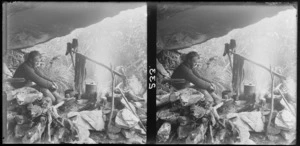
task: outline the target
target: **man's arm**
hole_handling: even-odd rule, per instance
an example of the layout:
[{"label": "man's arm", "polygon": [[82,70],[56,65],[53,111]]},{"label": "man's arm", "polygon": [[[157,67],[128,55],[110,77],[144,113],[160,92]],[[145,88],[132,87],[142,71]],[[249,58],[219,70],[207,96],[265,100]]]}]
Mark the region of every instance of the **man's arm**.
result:
[{"label": "man's arm", "polygon": [[40,71],[41,70],[37,68],[36,70],[35,68],[35,73],[39,76],[45,79],[46,80],[51,81],[49,82],[54,82],[49,78],[47,77]]},{"label": "man's arm", "polygon": [[182,71],[185,76],[185,78],[186,80],[191,82],[197,87],[204,89],[210,89],[211,84],[208,82],[202,79],[197,77],[193,72],[192,70],[188,69],[185,67]]},{"label": "man's arm", "polygon": [[211,83],[213,82],[201,76],[197,70],[194,69],[192,70],[195,75],[199,78],[207,82]]},{"label": "man's arm", "polygon": [[35,73],[34,69],[30,69],[30,67],[28,66],[24,66],[24,73],[27,77],[30,80],[34,82],[38,85],[44,88],[51,89],[52,87],[52,83],[49,81],[41,77]]}]

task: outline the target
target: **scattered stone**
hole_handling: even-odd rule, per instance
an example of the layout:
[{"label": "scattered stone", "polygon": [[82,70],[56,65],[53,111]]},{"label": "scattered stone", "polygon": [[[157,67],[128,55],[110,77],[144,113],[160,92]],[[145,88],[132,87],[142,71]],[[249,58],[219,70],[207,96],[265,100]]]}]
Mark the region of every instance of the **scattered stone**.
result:
[{"label": "scattered stone", "polygon": [[35,142],[39,140],[40,138],[41,140],[41,137],[45,129],[46,125],[46,119],[45,117],[41,117],[39,123],[30,129],[26,132],[24,137],[22,138],[22,142],[27,144],[30,143],[30,144]]},{"label": "scattered stone", "polygon": [[130,111],[126,108],[124,108],[124,109],[118,112],[115,119],[115,123],[117,127],[121,128],[128,129],[132,128],[138,124],[139,119]]},{"label": "scattered stone", "polygon": [[94,111],[87,111],[75,112],[71,112],[67,114],[67,117],[71,119],[78,129],[78,141],[75,142],[77,143],[82,143],[87,142],[90,134],[89,130],[103,131],[105,129],[105,125],[102,113],[102,110],[96,110]]},{"label": "scattered stone", "polygon": [[14,130],[15,136],[16,138],[20,138],[24,136],[31,127],[33,125],[29,124],[17,124],[15,128],[15,132]]},{"label": "scattered stone", "polygon": [[187,137],[185,142],[187,143],[185,144],[197,144],[203,139],[201,138],[205,135],[201,135],[204,133],[201,133],[201,126],[198,127],[194,130],[190,132],[188,137]]},{"label": "scattered stone", "polygon": [[45,110],[46,109],[44,109],[37,105],[29,104],[27,107],[27,108],[30,112],[31,117],[37,117],[41,115],[42,115]]},{"label": "scattered stone", "polygon": [[280,134],[281,134],[283,138],[287,141],[288,144],[292,143],[296,138],[296,129],[294,129],[289,131],[283,130],[282,130]]},{"label": "scattered stone", "polygon": [[275,126],[271,124],[269,127],[267,127],[268,134],[272,135],[276,135],[280,133],[281,131],[281,130],[275,127],[273,127]]},{"label": "scattered stone", "polygon": [[138,108],[142,108],[143,104],[139,102],[134,102],[134,104],[133,105]]},{"label": "scattered stone", "polygon": [[242,145],[255,145],[256,144],[253,140],[249,139],[246,139],[240,142],[235,143],[235,144]]},{"label": "scattered stone", "polygon": [[237,129],[239,133],[239,138],[240,142],[237,144],[244,144],[251,143],[251,141],[249,141],[250,135],[249,131],[251,130],[250,126],[246,124],[246,123],[241,120],[238,113],[229,113],[227,116],[227,118],[231,120],[234,126],[236,126]]},{"label": "scattered stone", "polygon": [[256,132],[263,132],[264,130],[264,125],[262,117],[263,117],[262,113],[260,112],[243,112],[238,114],[240,115],[239,116],[243,122],[247,123],[251,128],[252,129]]},{"label": "scattered stone", "polygon": [[280,129],[288,131],[289,130],[295,130],[296,124],[296,119],[294,115],[292,114],[291,113],[291,112],[286,109],[285,109],[281,111],[277,114],[277,115],[275,119],[275,126],[279,128]]},{"label": "scattered stone", "polygon": [[178,138],[178,139],[182,139],[188,137],[188,136],[190,133],[194,128],[190,125],[180,125],[177,130]]},{"label": "scattered stone", "polygon": [[169,100],[172,102],[174,102],[180,99],[180,96],[178,96],[182,93],[179,91],[177,92],[171,92],[170,97],[169,95]]},{"label": "scattered stone", "polygon": [[119,134],[107,133],[107,134],[109,138],[109,139],[114,140],[121,138],[120,137],[120,135]]},{"label": "scattered stone", "polygon": [[22,87],[24,88],[20,88],[13,91],[12,92],[13,97],[16,98],[17,102],[19,105],[23,105],[34,102],[36,100],[41,100],[43,96],[43,94],[35,89],[30,87]]},{"label": "scattered stone", "polygon": [[77,122],[74,122],[78,129],[78,136],[77,134],[78,141],[76,142],[81,143],[84,141],[89,138],[90,134],[89,129],[88,130],[87,125],[79,123],[80,122],[75,123]]},{"label": "scattered stone", "polygon": [[206,114],[207,110],[200,106],[194,105],[192,105],[190,109],[191,109],[192,112],[193,110],[193,116],[195,116],[197,118],[201,118]]},{"label": "scattered stone", "polygon": [[179,121],[180,125],[187,125],[190,121],[191,120],[187,117],[185,116],[181,116],[178,118],[178,123]]},{"label": "scattered stone", "polygon": [[96,142],[92,139],[91,138],[87,138],[84,142],[81,143],[84,144],[96,144]]},{"label": "scattered stone", "polygon": [[241,125],[237,125],[237,126],[239,133],[240,144],[247,144],[250,137],[250,135],[249,130]]},{"label": "scattered stone", "polygon": [[89,138],[84,139],[86,140],[78,141],[73,141],[69,143],[73,144],[96,144],[96,142],[92,139],[88,137]]},{"label": "scattered stone", "polygon": [[225,136],[227,131],[225,130],[227,129],[221,129],[220,131],[216,132],[216,137],[221,143],[225,141]]},{"label": "scattered stone", "polygon": [[128,139],[127,143],[130,144],[145,144],[146,143],[145,138],[143,138],[137,135],[136,135],[132,138]]},{"label": "scattered stone", "polygon": [[171,112],[170,113],[170,109],[163,109],[157,112],[157,118],[173,123],[176,123],[177,120],[180,115],[179,113]]},{"label": "scattered stone", "polygon": [[138,123],[133,129],[137,132],[143,135],[146,135],[146,131],[143,129],[141,127]]},{"label": "scattered stone", "polygon": [[267,135],[268,139],[273,142],[276,143],[277,143],[282,139],[280,135],[276,134],[277,135]]},{"label": "scattered stone", "polygon": [[99,131],[103,131],[105,129],[105,125],[104,120],[102,114],[102,110],[94,110],[92,111],[84,111],[80,112],[80,114],[83,120],[87,122],[93,129],[94,130]]},{"label": "scattered stone", "polygon": [[134,137],[135,135],[135,131],[131,130],[122,129],[121,131],[125,138],[129,139]]},{"label": "scattered stone", "polygon": [[204,94],[203,94],[200,92],[194,89],[188,88],[187,89],[180,92],[182,94],[178,95],[180,96],[180,102],[181,102],[183,106],[188,106],[196,103],[202,99],[204,98]]},{"label": "scattered stone", "polygon": [[156,97],[156,105],[159,106],[166,103],[170,102],[170,93],[166,93],[168,94],[162,94],[158,95],[157,93]]},{"label": "scattered stone", "polygon": [[159,130],[158,129],[157,135],[159,142],[166,142],[169,138],[171,130],[171,124],[167,122],[166,122],[164,123],[163,123]]}]

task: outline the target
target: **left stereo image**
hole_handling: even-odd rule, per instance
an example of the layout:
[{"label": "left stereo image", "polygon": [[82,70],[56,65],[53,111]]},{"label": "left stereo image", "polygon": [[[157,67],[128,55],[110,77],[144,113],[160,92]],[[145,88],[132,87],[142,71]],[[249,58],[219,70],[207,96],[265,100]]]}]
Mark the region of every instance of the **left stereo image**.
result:
[{"label": "left stereo image", "polygon": [[147,137],[147,19],[147,3],[141,3],[75,2],[8,2],[2,4],[3,9],[2,58],[2,75],[3,79],[2,86],[2,139],[3,143],[30,144],[55,144],[64,143],[87,144],[97,144],[101,143],[110,144],[116,143],[129,144],[145,144]]}]

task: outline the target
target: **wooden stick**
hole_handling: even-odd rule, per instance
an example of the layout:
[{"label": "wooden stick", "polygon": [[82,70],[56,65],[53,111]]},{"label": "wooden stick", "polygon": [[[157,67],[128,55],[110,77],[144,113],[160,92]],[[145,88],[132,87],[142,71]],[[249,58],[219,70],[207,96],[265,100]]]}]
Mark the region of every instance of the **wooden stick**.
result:
[{"label": "wooden stick", "polygon": [[270,71],[272,83],[270,84],[272,84],[271,89],[271,110],[268,123],[267,126],[266,135],[267,135],[269,131],[267,130],[269,129],[272,117],[274,108],[274,99],[273,95],[274,85],[274,74],[272,73],[272,69],[270,64]]},{"label": "wooden stick", "polygon": [[66,101],[62,101],[57,104],[52,107],[56,109],[58,108],[64,104],[65,102]]},{"label": "wooden stick", "polygon": [[285,78],[284,76],[279,74],[275,72],[270,69],[269,69],[266,67],[256,62],[246,58],[238,54],[234,53],[231,53],[237,55],[238,55],[243,58],[243,59],[248,61],[266,70],[270,72],[272,73],[270,74],[273,74],[281,79],[282,79],[286,80],[286,76]]},{"label": "wooden stick", "polygon": [[289,109],[294,116],[296,116],[296,115],[293,111],[289,105],[289,104],[286,99],[284,95],[283,94],[279,88],[278,90],[281,95],[283,99],[286,103]]},{"label": "wooden stick", "polygon": [[[75,70],[75,64],[74,61],[73,56],[71,51],[70,54],[72,62],[73,69]],[[73,87],[73,91],[76,91],[75,85],[74,83],[72,89]],[[81,99],[80,97],[79,99]],[[75,72],[76,72],[77,71],[75,71]]]},{"label": "wooden stick", "polygon": [[[231,55],[228,53],[227,53],[230,65],[232,74],[233,74],[233,66],[231,60]],[[233,87],[231,86],[230,85],[230,90],[233,91]],[[237,96],[237,98],[238,98],[238,97]]]},{"label": "wooden stick", "polygon": [[111,67],[112,83],[112,89],[111,87],[112,91],[112,103],[110,116],[109,120],[108,127],[111,125],[112,115],[113,117],[114,105],[114,80],[115,82],[114,77],[113,69],[112,65],[110,65]]},{"label": "wooden stick", "polygon": [[276,86],[274,90],[276,90],[274,91],[278,90],[283,99],[287,105],[289,109],[293,114],[295,116],[296,116],[292,109],[291,109],[290,105],[286,99],[280,88],[280,87],[282,84],[281,82],[280,84]]},{"label": "wooden stick", "polygon": [[223,123],[220,122],[220,117],[217,111],[217,109],[221,107],[224,103],[222,102],[217,105],[213,107],[211,107],[210,112],[211,110],[212,114],[215,118],[216,122],[217,122],[224,128],[225,128],[225,124],[224,126]]},{"label": "wooden stick", "polygon": [[214,141],[213,135],[212,131],[213,133],[211,124],[209,124],[210,135],[211,137],[211,141],[214,145],[215,142]]},{"label": "wooden stick", "polygon": [[47,135],[48,133],[48,141],[51,142],[52,142],[51,137],[51,129],[52,117],[50,112],[47,112],[48,118],[47,133],[48,131]]},{"label": "wooden stick", "polygon": [[[92,62],[105,68],[109,70],[111,70],[109,67],[99,62],[94,60],[79,53],[72,51],[73,53],[82,55],[84,57],[88,60]],[[113,73],[123,78],[125,77],[121,74],[115,71],[112,71]]]},{"label": "wooden stick", "polygon": [[130,105],[123,92],[120,88],[118,88],[120,91],[122,96],[129,108],[132,112],[139,120],[139,122],[144,131],[146,132],[146,129],[140,119],[133,110]]},{"label": "wooden stick", "polygon": [[233,71],[233,66],[231,61],[231,57],[229,53],[227,53],[228,58],[230,63],[231,70]]},{"label": "wooden stick", "polygon": [[[139,119],[139,123],[144,131],[146,132],[146,128],[144,126],[142,122],[135,112],[134,112],[129,103],[123,92],[120,87],[121,84],[120,83],[117,87],[117,88],[120,92],[122,96],[122,97],[125,101],[128,106],[134,115]],[[122,73],[123,79],[123,85],[126,86],[127,78],[125,74],[125,72],[123,69],[123,75]]]},{"label": "wooden stick", "polygon": [[72,52],[70,54],[73,66],[74,70],[75,69],[75,65],[73,57]]}]

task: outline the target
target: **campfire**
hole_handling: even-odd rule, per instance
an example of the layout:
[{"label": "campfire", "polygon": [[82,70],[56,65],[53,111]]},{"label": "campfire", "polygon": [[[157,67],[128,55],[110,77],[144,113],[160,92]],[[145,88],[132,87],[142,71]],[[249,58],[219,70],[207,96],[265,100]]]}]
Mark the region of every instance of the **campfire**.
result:
[{"label": "campfire", "polygon": [[7,134],[9,136],[7,141],[25,143],[95,143],[95,141],[89,137],[96,132],[103,132],[109,139],[122,141],[124,143],[145,143],[146,127],[147,122],[146,109],[146,100],[133,92],[131,85],[126,86],[121,83],[114,87],[113,92],[109,91],[103,93],[99,92],[97,96],[90,96],[91,94],[85,94],[80,97],[83,99],[75,99],[79,96],[73,91],[68,93],[69,100],[53,105],[51,99],[47,97],[43,97],[43,94],[31,87],[26,87],[9,91],[8,91],[5,97],[9,99],[7,107],[8,116],[7,121],[8,125]]}]

